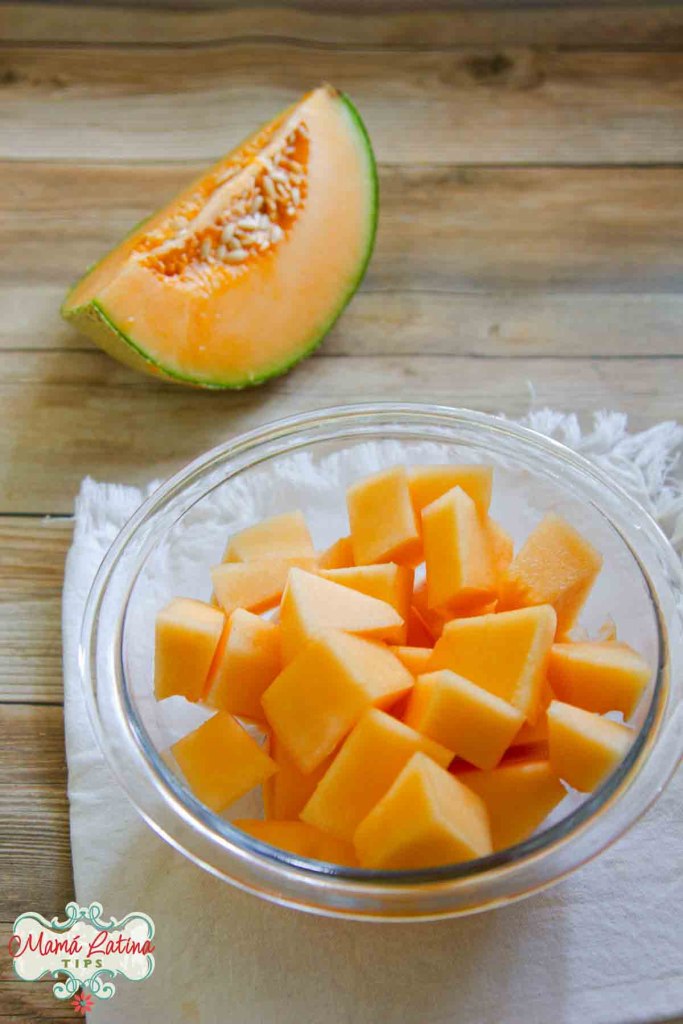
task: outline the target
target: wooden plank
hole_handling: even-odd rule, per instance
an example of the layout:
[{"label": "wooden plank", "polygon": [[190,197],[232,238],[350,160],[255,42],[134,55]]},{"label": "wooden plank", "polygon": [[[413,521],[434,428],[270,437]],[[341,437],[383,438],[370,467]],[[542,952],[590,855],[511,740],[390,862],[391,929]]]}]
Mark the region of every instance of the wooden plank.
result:
[{"label": "wooden plank", "polygon": [[545,4],[508,9],[480,3],[476,11],[469,5],[451,5],[451,9],[405,9],[411,5],[381,2],[374,5],[368,0],[327,4],[318,1],[313,9],[305,10],[290,4],[245,4],[210,10],[146,9],[143,19],[134,7],[105,8],[104,4],[81,6],[76,17],[70,4],[10,3],[3,8],[4,38],[12,42],[57,44],[72,43],[118,46],[128,44],[186,47],[245,38],[286,38],[325,44],[334,47],[357,45],[402,48],[522,45],[559,46],[567,48],[616,46],[621,49],[671,49],[683,43],[683,14],[679,5],[653,2],[644,7],[639,3]]},{"label": "wooden plank", "polygon": [[61,703],[63,695],[61,653],[61,593],[65,557],[72,536],[72,523],[67,520],[44,520],[0,518],[0,577],[2,581],[0,592],[0,702],[38,702]]},{"label": "wooden plank", "polygon": [[121,48],[92,51],[88,48],[6,47],[1,52],[0,158],[16,159],[209,161],[320,80],[330,80],[353,96],[363,114],[382,163],[422,163],[675,163],[683,161],[683,53],[561,52],[524,48],[482,53],[481,49],[435,52],[349,49],[335,50],[323,46],[245,42],[190,50]]},{"label": "wooden plank", "polygon": [[202,393],[162,384],[121,367],[102,353],[94,352],[10,353],[0,354],[0,512],[46,511],[69,514],[81,479],[88,472],[97,478],[134,483],[169,473],[205,449],[274,418],[311,408],[361,400],[424,400],[522,416],[532,404],[588,413],[598,408],[618,408],[630,414],[634,428],[650,425],[653,419],[681,416],[680,359],[497,359],[488,361],[466,356],[402,357],[337,357],[320,355],[303,363],[296,371],[262,389],[230,394]]},{"label": "wooden plank", "polygon": [[[10,973],[11,969],[7,957],[3,957],[3,963],[0,969],[0,1020],[5,1024],[36,1024],[43,1021],[62,1022],[62,1024],[72,1024],[79,1019],[75,1016],[71,1002],[65,1003],[56,999],[52,992],[53,979],[45,979],[37,983],[26,983],[14,978]],[[0,927],[6,935],[11,925],[0,922]]]}]

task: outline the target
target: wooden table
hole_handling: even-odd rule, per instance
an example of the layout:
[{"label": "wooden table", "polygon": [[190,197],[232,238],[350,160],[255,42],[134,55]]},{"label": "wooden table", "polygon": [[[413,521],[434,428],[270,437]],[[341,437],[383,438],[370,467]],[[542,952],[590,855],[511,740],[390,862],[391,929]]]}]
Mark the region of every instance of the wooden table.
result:
[{"label": "wooden table", "polygon": [[[573,410],[622,409],[636,429],[681,414],[683,293],[683,7],[634,4],[466,11],[378,12],[373,4],[341,14],[325,4],[314,13],[281,6],[198,11],[22,4],[0,6],[0,202],[2,209],[0,280],[0,915],[4,932],[23,909],[59,914],[72,894],[61,708],[60,591],[74,497],[83,476],[134,483],[166,474],[206,448],[249,427],[293,411],[362,398],[424,399],[519,415],[533,405]],[[133,375],[59,322],[57,307],[68,284],[128,228],[246,132],[323,78],[351,93],[367,122],[380,161],[382,209],[378,244],[365,284],[320,352],[288,376],[258,391],[221,395],[185,391]],[[74,1020],[44,986],[14,983],[2,957],[0,1020]]]}]

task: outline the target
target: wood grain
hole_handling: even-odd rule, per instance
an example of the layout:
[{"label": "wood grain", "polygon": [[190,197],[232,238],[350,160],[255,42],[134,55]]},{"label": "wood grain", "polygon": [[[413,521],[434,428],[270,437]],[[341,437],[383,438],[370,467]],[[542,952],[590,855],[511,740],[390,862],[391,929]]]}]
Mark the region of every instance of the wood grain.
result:
[{"label": "wood grain", "polygon": [[91,51],[87,48],[4,47],[0,53],[0,158],[30,160],[143,161],[211,160],[318,81],[331,80],[355,99],[369,128],[380,162],[396,164],[435,163],[677,163],[683,160],[683,53],[559,52],[525,48],[483,53],[478,49],[451,51],[336,50],[312,45],[243,42],[183,51],[181,61],[173,50],[122,48]]}]

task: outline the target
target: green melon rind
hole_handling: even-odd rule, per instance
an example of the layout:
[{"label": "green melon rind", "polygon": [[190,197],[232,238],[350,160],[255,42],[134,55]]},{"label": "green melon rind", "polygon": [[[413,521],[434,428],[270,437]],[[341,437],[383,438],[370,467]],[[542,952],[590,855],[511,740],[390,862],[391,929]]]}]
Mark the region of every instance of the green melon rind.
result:
[{"label": "green melon rind", "polygon": [[[284,374],[311,354],[320,345],[348,304],[361,283],[373,252],[377,229],[379,210],[379,183],[376,163],[367,129],[356,107],[346,94],[338,93],[338,99],[344,106],[353,128],[359,137],[368,163],[370,195],[370,211],[366,247],[356,275],[350,283],[338,306],[321,329],[290,358],[249,377],[223,381],[186,375],[172,369],[155,359],[117,326],[101,303],[96,298],[75,309],[67,309],[68,295],[61,309],[61,315],[111,356],[131,368],[180,384],[216,390],[239,390],[258,385]],[[94,269],[95,263],[86,273]]]}]

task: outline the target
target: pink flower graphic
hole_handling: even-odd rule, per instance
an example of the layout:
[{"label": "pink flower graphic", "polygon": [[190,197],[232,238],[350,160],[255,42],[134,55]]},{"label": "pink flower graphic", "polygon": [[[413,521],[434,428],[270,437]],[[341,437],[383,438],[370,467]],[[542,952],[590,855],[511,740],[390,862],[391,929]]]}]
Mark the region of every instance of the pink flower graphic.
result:
[{"label": "pink flower graphic", "polygon": [[72,1002],[75,1013],[84,1016],[85,1014],[93,1009],[94,1003],[92,996],[89,994],[84,994],[81,989],[81,992],[75,996]]}]

